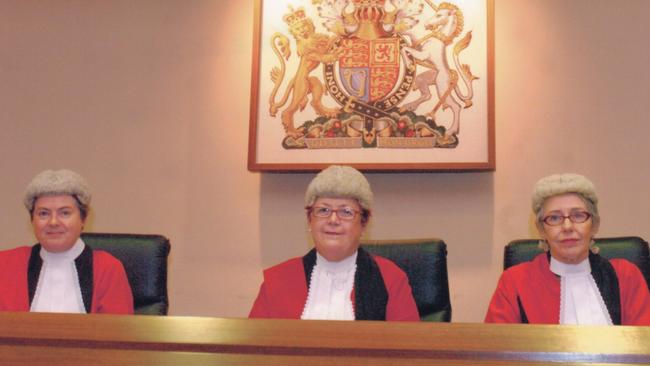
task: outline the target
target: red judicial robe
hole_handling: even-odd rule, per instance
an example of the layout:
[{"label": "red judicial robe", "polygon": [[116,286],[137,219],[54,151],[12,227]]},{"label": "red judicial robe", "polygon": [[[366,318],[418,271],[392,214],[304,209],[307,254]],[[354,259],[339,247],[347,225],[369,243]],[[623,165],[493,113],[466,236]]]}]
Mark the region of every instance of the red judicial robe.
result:
[{"label": "red judicial robe", "polygon": [[[250,318],[271,318],[300,319],[308,294],[308,286],[302,257],[298,257],[269,268],[264,271],[264,280],[249,315]],[[378,266],[388,295],[385,313],[387,321],[420,321],[419,315],[406,274],[393,262],[385,258],[373,255],[372,257]],[[354,300],[354,289],[351,293],[351,298],[356,310],[357,306]],[[363,278],[363,274],[359,275]]]},{"label": "red judicial robe", "polygon": [[[523,318],[520,309],[523,309],[528,322],[542,324],[559,324],[560,302],[560,278],[550,271],[550,266],[547,254],[543,253],[537,256],[531,261],[519,264],[504,271],[498,283],[485,318],[486,323],[521,323]],[[650,325],[650,294],[644,278],[637,266],[625,259],[610,259],[611,264],[618,280],[620,299],[620,317],[621,325]],[[609,294],[600,294],[605,297]]]},{"label": "red judicial robe", "polygon": [[[87,313],[133,314],[133,301],[132,292],[122,264],[120,261],[105,251],[93,250],[86,245],[82,253],[75,262],[80,279],[80,286]],[[30,311],[31,302],[42,263],[39,253],[40,245],[33,247],[26,246],[0,252],[0,311]],[[88,263],[78,264],[81,257],[86,258]],[[84,278],[92,278],[92,283]],[[31,269],[33,274],[27,274]],[[34,254],[38,257],[32,258]]]}]

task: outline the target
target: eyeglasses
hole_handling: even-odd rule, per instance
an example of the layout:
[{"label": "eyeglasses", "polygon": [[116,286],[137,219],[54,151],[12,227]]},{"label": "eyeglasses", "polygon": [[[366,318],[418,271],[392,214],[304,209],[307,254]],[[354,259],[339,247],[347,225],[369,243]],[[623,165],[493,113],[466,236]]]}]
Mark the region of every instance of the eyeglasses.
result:
[{"label": "eyeglasses", "polygon": [[584,211],[578,211],[570,213],[568,216],[557,214],[552,214],[544,217],[542,220],[544,223],[550,226],[557,226],[562,225],[567,218],[573,223],[584,223],[592,217],[592,214]]},{"label": "eyeglasses", "polygon": [[342,220],[350,220],[354,219],[356,215],[361,212],[348,207],[343,207],[338,209],[334,209],[327,207],[313,207],[310,209],[312,216],[320,218],[329,218],[333,212],[336,212],[337,217]]}]

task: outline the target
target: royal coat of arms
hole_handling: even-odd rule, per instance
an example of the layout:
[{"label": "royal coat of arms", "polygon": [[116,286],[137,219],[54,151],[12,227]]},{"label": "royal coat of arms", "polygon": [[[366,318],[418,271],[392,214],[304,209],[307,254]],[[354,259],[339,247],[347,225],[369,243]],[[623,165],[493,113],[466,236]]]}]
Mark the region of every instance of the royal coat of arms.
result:
[{"label": "royal coat of arms", "polygon": [[[472,73],[470,65],[461,62],[462,52],[472,45],[472,31],[465,29],[463,9],[451,2],[434,3],[428,0],[314,0],[300,6],[285,5],[282,20],[288,32],[276,31],[265,40],[275,56],[269,75],[262,75],[272,87],[267,95],[261,95],[263,100],[268,100],[268,115],[285,133],[281,142],[283,149],[382,148],[455,148],[459,143],[464,110],[473,108],[474,84],[480,82],[479,76]],[[305,109],[313,112],[310,118],[303,117]]]}]

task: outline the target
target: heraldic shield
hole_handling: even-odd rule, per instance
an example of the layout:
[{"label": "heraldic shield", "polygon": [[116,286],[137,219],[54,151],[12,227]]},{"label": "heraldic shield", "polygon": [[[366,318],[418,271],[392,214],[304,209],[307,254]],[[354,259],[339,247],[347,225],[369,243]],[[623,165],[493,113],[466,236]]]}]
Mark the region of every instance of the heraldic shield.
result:
[{"label": "heraldic shield", "polygon": [[329,93],[343,108],[341,127],[345,127],[348,137],[357,137],[357,145],[365,147],[387,147],[382,138],[392,135],[400,116],[397,106],[412,88],[414,77],[414,68],[408,69],[402,62],[400,47],[404,41],[399,35],[372,39],[349,38],[339,40],[336,45],[344,50],[337,62],[325,66],[325,79]]},{"label": "heraldic shield", "polygon": [[341,45],[345,51],[339,59],[339,76],[342,86],[348,94],[363,102],[375,102],[386,97],[397,83],[399,76],[399,56],[399,39],[393,37],[373,40],[351,39],[342,40]]}]

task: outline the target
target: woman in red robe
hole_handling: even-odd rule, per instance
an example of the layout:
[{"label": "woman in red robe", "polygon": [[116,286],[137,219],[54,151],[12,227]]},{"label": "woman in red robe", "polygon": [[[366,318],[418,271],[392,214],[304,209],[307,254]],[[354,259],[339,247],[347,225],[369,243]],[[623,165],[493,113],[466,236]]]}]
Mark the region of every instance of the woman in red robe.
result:
[{"label": "woman in red robe", "polygon": [[337,320],[364,320],[419,321],[419,315],[406,274],[390,260],[369,254],[360,247],[360,239],[370,218],[373,195],[368,182],[362,174],[351,167],[331,166],[318,174],[309,185],[305,197],[307,219],[315,248],[304,256],[291,259],[264,271],[264,280],[249,315],[250,318],[324,319]]},{"label": "woman in red robe", "polygon": [[24,203],[30,215],[33,231],[39,243],[31,247],[26,246],[0,252],[0,311],[64,312],[69,313],[100,313],[133,314],[133,300],[130,286],[121,262],[106,252],[91,250],[80,237],[88,213],[91,196],[85,180],[76,173],[68,170],[46,170],[35,177],[27,187]]},{"label": "woman in red robe", "polygon": [[598,248],[594,246],[593,238],[598,231],[600,220],[597,204],[598,200],[593,183],[583,176],[575,174],[551,175],[538,181],[534,190],[532,206],[536,217],[536,225],[541,238],[540,247],[546,252],[540,254],[531,261],[514,266],[504,271],[500,279],[488,309],[485,321],[491,323],[588,324],[593,325],[650,325],[650,294],[645,280],[638,267],[624,259],[606,259],[598,255]]}]

